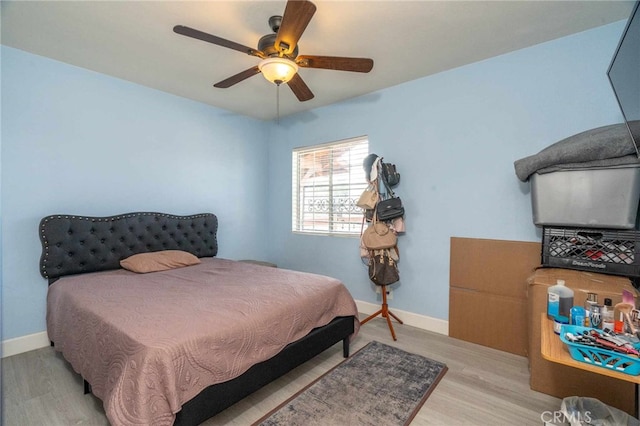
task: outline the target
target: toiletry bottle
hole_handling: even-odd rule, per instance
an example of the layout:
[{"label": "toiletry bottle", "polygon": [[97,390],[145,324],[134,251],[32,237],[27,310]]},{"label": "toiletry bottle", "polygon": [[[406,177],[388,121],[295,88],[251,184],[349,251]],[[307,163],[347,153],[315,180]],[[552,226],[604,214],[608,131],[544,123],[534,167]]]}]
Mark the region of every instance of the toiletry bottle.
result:
[{"label": "toiletry bottle", "polygon": [[617,333],[623,333],[625,332],[625,328],[623,312],[616,308],[614,308],[614,332]]},{"label": "toiletry bottle", "polygon": [[570,311],[571,318],[570,319],[570,324],[572,325],[583,326],[585,321],[585,309],[581,306],[573,306]]},{"label": "toiletry bottle", "polygon": [[593,293],[587,293],[587,298],[584,306],[586,313],[584,326],[588,327],[592,327],[594,325],[592,325],[590,316],[592,311],[592,306],[596,304],[597,304],[597,294]]},{"label": "toiletry bottle", "polygon": [[619,307],[623,303],[619,303],[613,307],[613,331],[617,333],[627,333],[627,328],[625,322],[624,314]]},{"label": "toiletry bottle", "polygon": [[602,329],[602,310],[603,306],[598,304],[592,304],[590,308],[589,319],[591,328]]},{"label": "toiletry bottle", "polygon": [[565,286],[565,281],[558,278],[557,284],[548,288],[548,294],[547,313],[550,318],[568,323],[570,315],[570,310],[573,305],[573,301],[574,291]]},{"label": "toiletry bottle", "polygon": [[609,329],[610,331],[614,331],[614,311],[612,307],[612,302],[610,298],[604,298],[604,305],[602,308],[602,330]]}]

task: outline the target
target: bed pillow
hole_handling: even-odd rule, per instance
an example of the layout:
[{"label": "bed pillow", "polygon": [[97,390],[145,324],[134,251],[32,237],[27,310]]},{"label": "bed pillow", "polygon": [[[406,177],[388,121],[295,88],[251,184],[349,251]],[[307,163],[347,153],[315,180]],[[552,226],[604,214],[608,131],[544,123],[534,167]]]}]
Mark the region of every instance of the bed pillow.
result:
[{"label": "bed pillow", "polygon": [[151,252],[133,255],[120,261],[120,264],[123,268],[136,273],[145,273],[168,270],[197,264],[201,263],[200,259],[188,252],[177,250],[167,250],[163,251]]}]

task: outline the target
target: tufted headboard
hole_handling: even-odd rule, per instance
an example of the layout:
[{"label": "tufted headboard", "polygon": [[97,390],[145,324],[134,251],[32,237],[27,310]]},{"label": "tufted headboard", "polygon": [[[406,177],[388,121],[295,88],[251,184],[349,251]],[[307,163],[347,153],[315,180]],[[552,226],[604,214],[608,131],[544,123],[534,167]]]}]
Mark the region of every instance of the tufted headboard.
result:
[{"label": "tufted headboard", "polygon": [[106,217],[95,217],[64,215],[53,215],[45,217],[40,221],[39,234],[42,245],[42,252],[40,260],[40,274],[51,281],[65,275],[93,272],[120,268],[120,260],[138,253],[165,250],[181,250],[189,252],[199,257],[209,257],[217,255],[217,217],[210,213],[181,216],[150,212],[136,212]]}]

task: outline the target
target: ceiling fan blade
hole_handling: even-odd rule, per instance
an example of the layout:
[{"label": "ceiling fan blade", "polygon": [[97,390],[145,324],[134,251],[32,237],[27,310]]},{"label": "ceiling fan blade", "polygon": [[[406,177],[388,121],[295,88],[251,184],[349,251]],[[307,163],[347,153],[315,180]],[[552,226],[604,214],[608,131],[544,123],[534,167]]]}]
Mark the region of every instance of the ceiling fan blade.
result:
[{"label": "ceiling fan blade", "polygon": [[333,57],[331,56],[308,56],[300,55],[296,60],[296,62],[300,67],[327,69],[336,70],[356,72],[367,73],[373,68],[373,60],[368,58]]},{"label": "ceiling fan blade", "polygon": [[210,34],[188,27],[180,25],[176,25],[173,29],[175,33],[207,42],[220,46],[228,48],[242,52],[252,56],[255,56],[263,58],[265,57],[264,53],[258,50]]},{"label": "ceiling fan blade", "polygon": [[298,99],[298,100],[302,102],[310,100],[314,98],[314,95],[297,72],[292,79],[287,83],[291,89]]},{"label": "ceiling fan blade", "polygon": [[316,6],[312,2],[305,0],[289,0],[285,9],[280,27],[278,30],[275,43],[275,47],[279,52],[281,51],[286,55],[293,53],[298,41],[309,23],[316,10]]},{"label": "ceiling fan blade", "polygon": [[240,82],[256,74],[261,73],[257,65],[253,67],[248,69],[230,77],[215,84],[214,83],[214,87],[219,88],[227,88]]}]

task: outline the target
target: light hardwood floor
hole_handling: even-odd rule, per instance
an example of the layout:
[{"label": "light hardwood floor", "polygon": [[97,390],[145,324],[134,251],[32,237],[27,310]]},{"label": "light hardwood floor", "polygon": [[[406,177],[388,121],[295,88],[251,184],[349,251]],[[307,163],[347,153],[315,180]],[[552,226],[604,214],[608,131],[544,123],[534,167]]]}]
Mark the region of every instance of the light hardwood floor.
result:
[{"label": "light hardwood floor", "polygon": [[[528,359],[518,356],[403,325],[394,324],[398,340],[394,342],[383,319],[378,318],[364,325],[352,345],[352,353],[370,341],[375,340],[446,363],[449,370],[419,412],[411,425],[542,425],[542,412],[558,410],[561,400],[529,389]],[[108,425],[100,400],[91,395],[83,395],[82,380],[53,348],[44,348],[3,359],[2,368],[3,426],[90,425]],[[249,425],[310,382],[343,360],[341,344],[337,344],[315,358],[241,401],[203,424],[207,426],[224,425]]]}]

